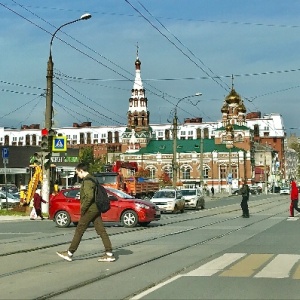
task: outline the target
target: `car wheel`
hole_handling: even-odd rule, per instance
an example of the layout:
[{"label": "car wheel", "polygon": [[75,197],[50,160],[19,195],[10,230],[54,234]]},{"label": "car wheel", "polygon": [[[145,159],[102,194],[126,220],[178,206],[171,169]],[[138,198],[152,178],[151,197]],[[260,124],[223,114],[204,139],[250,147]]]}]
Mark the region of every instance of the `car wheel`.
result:
[{"label": "car wheel", "polygon": [[138,217],[136,212],[132,210],[128,210],[124,212],[123,213],[121,216],[121,223],[124,227],[131,228],[136,226],[138,222]]},{"label": "car wheel", "polygon": [[151,223],[149,222],[140,222],[139,225],[143,227],[145,227],[149,225]]},{"label": "car wheel", "polygon": [[184,213],[185,209],[185,205],[183,205],[182,209],[179,211],[182,213]]},{"label": "car wheel", "polygon": [[197,201],[195,208],[195,210],[199,210],[200,208],[200,201]]},{"label": "car wheel", "polygon": [[56,214],[55,218],[55,222],[58,227],[64,228],[69,226],[71,222],[71,219],[69,213],[65,211],[60,211]]},{"label": "car wheel", "polygon": [[76,227],[78,224],[78,222],[73,222],[73,225]]}]

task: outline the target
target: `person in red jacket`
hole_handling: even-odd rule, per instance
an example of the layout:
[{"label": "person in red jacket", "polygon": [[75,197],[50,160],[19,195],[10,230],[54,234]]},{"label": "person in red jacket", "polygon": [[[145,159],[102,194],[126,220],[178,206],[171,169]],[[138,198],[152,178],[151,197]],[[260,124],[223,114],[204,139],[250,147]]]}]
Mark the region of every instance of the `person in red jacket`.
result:
[{"label": "person in red jacket", "polygon": [[37,189],[34,195],[34,202],[33,204],[36,211],[37,217],[40,217],[42,221],[44,218],[42,214],[41,207],[41,202],[46,203],[48,202],[44,200],[43,200],[40,194],[41,194],[41,190],[39,189]]},{"label": "person in red jacket", "polygon": [[298,188],[295,181],[293,179],[291,182],[291,188],[290,197],[291,201],[290,206],[290,217],[294,217],[294,209],[300,213],[300,209],[298,207],[298,197],[299,191],[298,193]]}]

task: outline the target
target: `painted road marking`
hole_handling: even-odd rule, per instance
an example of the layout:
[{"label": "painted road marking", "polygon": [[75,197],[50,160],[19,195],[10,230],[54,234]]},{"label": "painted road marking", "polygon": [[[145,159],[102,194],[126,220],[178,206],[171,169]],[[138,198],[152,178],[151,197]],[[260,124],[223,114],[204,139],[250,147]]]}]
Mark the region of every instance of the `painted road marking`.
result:
[{"label": "painted road marking", "polygon": [[247,254],[245,253],[225,253],[225,254],[211,261],[192,271],[184,275],[185,276],[210,276],[223,270],[230,265],[241,258]]},{"label": "painted road marking", "polygon": [[293,266],[297,263],[300,258],[300,255],[284,254],[279,254],[266,266],[258,273],[253,277],[266,278],[287,278],[290,276],[290,272]]},{"label": "painted road marking", "polygon": [[248,277],[252,276],[261,265],[265,263],[271,258],[275,255],[269,254],[250,254],[250,255],[246,257],[241,261],[232,266],[227,270],[226,270],[220,274],[220,276],[235,277]]}]

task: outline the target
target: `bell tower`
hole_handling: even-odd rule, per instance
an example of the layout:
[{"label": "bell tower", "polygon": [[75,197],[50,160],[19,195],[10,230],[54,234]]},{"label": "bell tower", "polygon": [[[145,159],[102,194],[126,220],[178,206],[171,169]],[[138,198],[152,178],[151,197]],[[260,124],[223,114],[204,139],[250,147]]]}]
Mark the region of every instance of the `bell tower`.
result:
[{"label": "bell tower", "polygon": [[132,90],[131,91],[131,96],[129,99],[129,108],[127,114],[127,128],[122,138],[123,142],[122,149],[125,152],[136,152],[141,148],[146,146],[149,141],[151,137],[152,133],[151,129],[149,125],[149,118],[150,114],[147,106],[148,104],[148,100],[146,96],[141,77],[141,62],[139,58],[139,48],[137,44],[137,48],[135,64],[135,78]]}]

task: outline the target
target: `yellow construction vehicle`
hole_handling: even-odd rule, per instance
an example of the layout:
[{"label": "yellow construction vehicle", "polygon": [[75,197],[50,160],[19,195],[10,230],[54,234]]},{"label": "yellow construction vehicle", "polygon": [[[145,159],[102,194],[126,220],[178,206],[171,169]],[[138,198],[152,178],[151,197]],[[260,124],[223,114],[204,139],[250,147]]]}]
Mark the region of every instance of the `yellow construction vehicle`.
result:
[{"label": "yellow construction vehicle", "polygon": [[34,164],[33,163],[34,173],[28,185],[28,188],[26,196],[25,202],[23,202],[23,205],[29,205],[33,197],[39,183],[41,183],[43,178],[42,173],[42,168],[40,165]]}]

